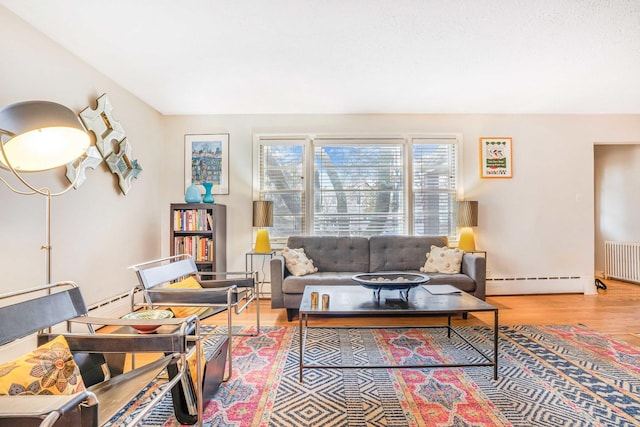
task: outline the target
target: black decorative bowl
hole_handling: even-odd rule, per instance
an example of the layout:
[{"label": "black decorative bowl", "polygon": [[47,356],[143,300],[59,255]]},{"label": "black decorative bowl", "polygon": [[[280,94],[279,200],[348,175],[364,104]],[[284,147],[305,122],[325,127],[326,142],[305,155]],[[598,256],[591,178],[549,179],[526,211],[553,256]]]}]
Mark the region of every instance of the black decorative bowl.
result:
[{"label": "black decorative bowl", "polygon": [[367,273],[354,275],[352,279],[364,287],[375,291],[384,290],[407,290],[425,283],[429,281],[429,277],[423,274],[394,272],[386,272],[384,273]]}]

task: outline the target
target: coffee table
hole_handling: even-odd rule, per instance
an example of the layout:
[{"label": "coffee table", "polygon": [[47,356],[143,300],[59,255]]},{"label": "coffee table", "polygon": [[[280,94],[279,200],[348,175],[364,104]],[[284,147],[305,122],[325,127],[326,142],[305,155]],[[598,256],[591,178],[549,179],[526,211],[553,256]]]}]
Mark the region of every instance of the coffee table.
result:
[{"label": "coffee table", "polygon": [[[406,297],[393,290],[382,290],[382,295],[376,295],[371,290],[357,286],[306,286],[304,291],[299,310],[299,376],[302,383],[304,369],[361,369],[384,368],[427,368],[452,367],[492,366],[495,380],[498,376],[498,308],[462,291],[451,293],[438,294],[446,285],[421,285],[411,290]],[[305,363],[305,352],[309,329],[335,328],[324,326],[309,326],[309,319],[315,317],[341,317],[368,316],[381,318],[385,316],[406,316],[409,315],[441,315],[447,317],[447,325],[412,326],[345,326],[352,329],[365,328],[447,328],[447,338],[451,339],[452,333],[463,341],[473,350],[483,357],[476,363],[423,364],[351,365],[344,364],[336,365]],[[494,312],[493,333],[493,351],[487,354],[458,333],[451,325],[452,316],[471,312]],[[312,293],[318,293],[318,303],[312,305]],[[328,295],[328,305],[323,305],[323,295]],[[427,290],[432,289],[433,294]]]}]

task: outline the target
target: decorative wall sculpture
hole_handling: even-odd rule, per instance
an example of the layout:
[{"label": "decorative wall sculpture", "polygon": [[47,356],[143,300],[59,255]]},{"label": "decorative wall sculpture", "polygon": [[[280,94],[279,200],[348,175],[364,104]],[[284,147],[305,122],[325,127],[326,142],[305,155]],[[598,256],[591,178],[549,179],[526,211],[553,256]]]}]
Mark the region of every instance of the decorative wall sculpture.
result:
[{"label": "decorative wall sculpture", "polygon": [[72,183],[77,178],[74,187],[78,188],[86,178],[85,172],[87,168],[94,168],[104,159],[112,173],[117,175],[120,189],[126,195],[131,187],[132,179],[138,177],[142,171],[138,161],[131,158],[132,148],[126,137],[124,130],[121,124],[113,118],[112,113],[113,108],[106,94],[102,94],[97,100],[97,108],[92,110],[89,106],[78,115],[87,129],[95,134],[95,147],[90,147],[86,156],[77,164],[71,163],[67,165],[67,177]]}]

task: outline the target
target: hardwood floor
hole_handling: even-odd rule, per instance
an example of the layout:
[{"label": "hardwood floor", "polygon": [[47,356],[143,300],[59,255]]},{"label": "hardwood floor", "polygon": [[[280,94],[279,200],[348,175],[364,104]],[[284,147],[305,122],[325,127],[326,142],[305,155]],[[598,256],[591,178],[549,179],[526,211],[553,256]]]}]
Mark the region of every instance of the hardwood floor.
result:
[{"label": "hardwood floor", "polygon": [[[566,294],[498,296],[488,297],[486,301],[499,308],[499,321],[501,325],[530,324],[534,325],[565,324],[580,324],[640,347],[640,285],[610,280],[606,280],[607,290],[598,290],[598,295]],[[261,300],[261,324],[267,326],[298,326],[297,318],[291,322],[287,321],[285,309],[271,309],[269,300]],[[355,325],[372,324],[372,318],[354,317],[347,320],[338,318],[314,320],[314,324],[341,325]],[[469,319],[458,318],[453,320],[453,325],[476,325],[492,321],[492,313],[469,314]],[[251,306],[243,313],[234,317],[234,324],[251,325],[255,318],[255,306]],[[418,320],[414,317],[391,317],[385,320],[385,324],[398,326],[413,324]],[[218,315],[208,319],[203,323],[214,324],[224,322],[225,316]],[[429,324],[442,324],[442,318],[422,318],[418,321]]]}]

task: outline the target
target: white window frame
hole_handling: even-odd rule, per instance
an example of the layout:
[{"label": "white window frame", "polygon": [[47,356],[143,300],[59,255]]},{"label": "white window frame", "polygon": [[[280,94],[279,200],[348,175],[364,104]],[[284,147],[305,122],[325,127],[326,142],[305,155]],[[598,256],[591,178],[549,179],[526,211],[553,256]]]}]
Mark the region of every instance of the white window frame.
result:
[{"label": "white window frame", "polygon": [[[416,141],[425,140],[430,140],[435,142],[455,144],[456,154],[455,174],[457,199],[463,201],[464,193],[462,185],[463,143],[462,135],[458,133],[433,134],[429,133],[409,134],[315,134],[308,133],[300,134],[284,134],[253,134],[253,200],[258,200],[260,196],[260,145],[302,145],[305,164],[302,169],[304,184],[304,230],[302,234],[309,235],[313,234],[313,207],[314,147],[314,142],[333,141],[344,141],[351,144],[358,140],[369,141],[375,140],[380,141],[390,140],[403,144],[405,157],[403,208],[405,215],[404,227],[406,235],[414,235],[414,214],[413,209],[414,197],[412,185],[413,173],[413,145]],[[272,238],[273,243],[284,243],[285,237]],[[452,212],[454,219],[458,212]],[[455,239],[455,235],[447,237]]]}]

